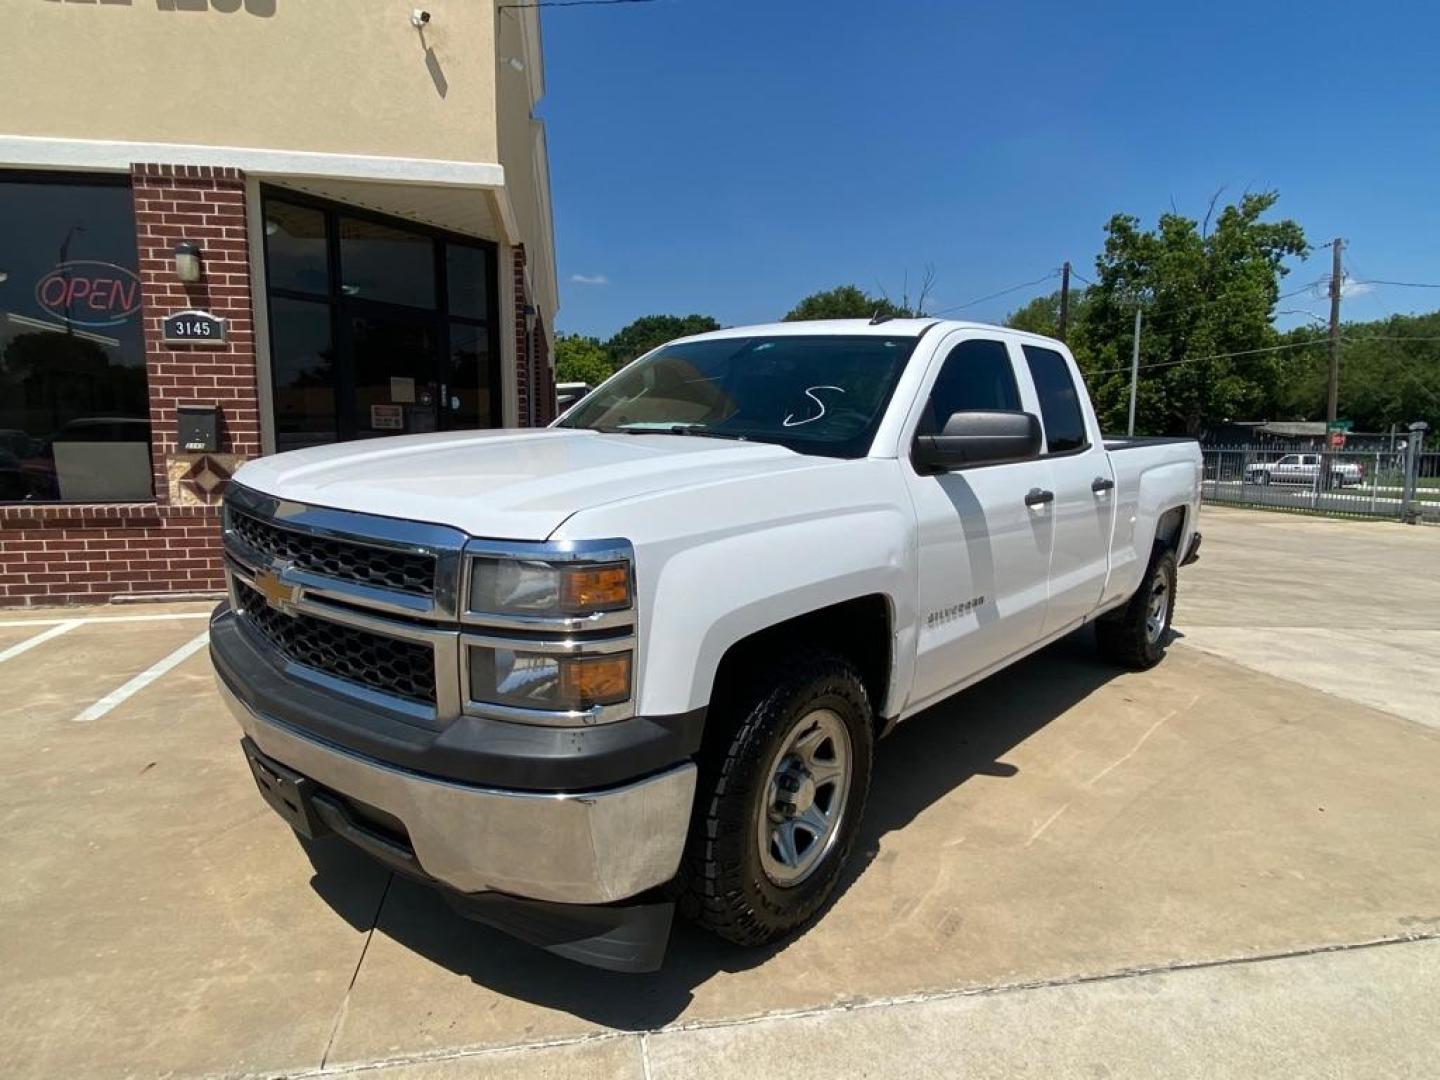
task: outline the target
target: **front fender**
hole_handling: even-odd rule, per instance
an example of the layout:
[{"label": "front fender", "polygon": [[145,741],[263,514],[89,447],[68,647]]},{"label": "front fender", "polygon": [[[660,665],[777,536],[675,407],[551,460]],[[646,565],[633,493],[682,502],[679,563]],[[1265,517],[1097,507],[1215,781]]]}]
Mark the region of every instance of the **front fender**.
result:
[{"label": "front fender", "polygon": [[797,616],[858,597],[880,594],[888,599],[892,614],[890,690],[887,701],[874,703],[883,715],[893,715],[911,680],[915,656],[913,582],[909,580],[913,526],[893,509],[870,508],[818,519],[791,521],[678,545],[670,551],[646,551],[641,560],[641,592],[647,617],[642,628],[639,711],[647,716],[686,712],[710,703],[717,669],[727,650],[746,637]]}]

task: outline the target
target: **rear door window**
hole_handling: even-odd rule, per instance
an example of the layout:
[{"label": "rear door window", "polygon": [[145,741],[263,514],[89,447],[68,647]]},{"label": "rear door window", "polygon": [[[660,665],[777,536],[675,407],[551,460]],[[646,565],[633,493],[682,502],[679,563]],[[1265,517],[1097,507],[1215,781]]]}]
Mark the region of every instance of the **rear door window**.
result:
[{"label": "rear door window", "polygon": [[1089,445],[1078,392],[1065,359],[1058,351],[1025,343],[1022,348],[1038,395],[1049,454],[1055,454],[1079,450]]},{"label": "rear door window", "polygon": [[920,434],[933,434],[942,430],[949,417],[955,412],[977,410],[1020,411],[1022,405],[1009,354],[1003,342],[996,340],[973,339],[959,342],[947,355],[931,391],[926,412],[921,421]]}]

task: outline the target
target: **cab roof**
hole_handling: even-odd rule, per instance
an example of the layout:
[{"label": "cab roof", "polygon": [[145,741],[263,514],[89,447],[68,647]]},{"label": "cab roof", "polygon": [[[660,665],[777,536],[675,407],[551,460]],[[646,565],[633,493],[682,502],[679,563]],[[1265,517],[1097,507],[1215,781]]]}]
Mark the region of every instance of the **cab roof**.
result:
[{"label": "cab roof", "polygon": [[979,322],[920,317],[890,319],[875,323],[865,319],[794,321],[731,327],[676,339],[685,342],[746,337],[796,336],[815,336],[832,335],[839,336],[914,337],[931,328],[937,328],[944,332],[960,329],[972,329],[1018,335],[1040,340],[1049,340],[1025,331]]}]

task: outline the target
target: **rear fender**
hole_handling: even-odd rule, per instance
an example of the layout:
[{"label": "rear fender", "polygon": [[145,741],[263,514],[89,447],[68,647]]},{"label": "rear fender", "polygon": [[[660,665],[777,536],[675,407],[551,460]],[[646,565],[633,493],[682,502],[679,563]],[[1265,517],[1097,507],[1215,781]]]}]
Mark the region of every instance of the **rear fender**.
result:
[{"label": "rear fender", "polygon": [[[1172,540],[1177,552],[1183,552],[1195,527],[1198,492],[1195,462],[1177,461],[1148,468],[1139,477],[1135,499],[1120,508],[1117,515],[1115,540],[1112,546],[1112,565],[1104,602],[1128,597],[1138,588],[1161,530],[1165,530],[1167,543]],[[1174,518],[1165,516],[1172,512],[1181,519],[1177,525],[1172,525]]]}]

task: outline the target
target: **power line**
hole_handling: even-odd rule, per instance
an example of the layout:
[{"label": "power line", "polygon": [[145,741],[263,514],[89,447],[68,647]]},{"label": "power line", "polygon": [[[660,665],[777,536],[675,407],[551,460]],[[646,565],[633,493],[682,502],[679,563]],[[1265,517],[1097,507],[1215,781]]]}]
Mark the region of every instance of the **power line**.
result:
[{"label": "power line", "polygon": [[[1179,360],[1165,361],[1142,365],[1140,370],[1145,370],[1168,367],[1209,360],[1251,356],[1299,348],[1318,347],[1325,344],[1324,339],[1318,337],[1306,341],[1196,357],[1186,357]],[[1356,343],[1374,341],[1419,342],[1440,342],[1440,336],[1408,335],[1375,335],[1360,333],[1344,336],[1341,342]],[[1127,372],[1130,367],[1121,367],[1087,373],[1095,376]]]},{"label": "power line", "polygon": [[[1324,344],[1320,338],[1315,340],[1278,345],[1196,357],[1187,357],[1177,360],[1158,362],[1141,366],[1139,370],[1147,370],[1203,361],[1256,355],[1298,348],[1309,348]],[[1128,367],[1109,369],[1088,373],[1096,376],[1130,371]]]},{"label": "power line", "polygon": [[[1146,307],[1147,313],[1185,311],[1194,310],[1228,302],[1231,298],[1242,294],[1232,291],[1211,299],[1188,304],[1158,303]],[[1311,290],[1320,282],[1317,280],[1298,289],[1276,295],[1276,302],[1296,296]],[[1072,269],[1070,274],[1091,288],[1099,287],[1095,283]]]},{"label": "power line", "polygon": [[508,3],[497,5],[498,10],[531,9],[565,7],[592,6],[605,6],[621,4],[640,4],[657,2],[657,0],[536,0],[536,2]]},{"label": "power line", "polygon": [[1440,283],[1425,283],[1378,279],[1357,279],[1352,283],[1418,288],[1440,288]]},{"label": "power line", "polygon": [[1431,342],[1440,341],[1440,336],[1411,335],[1373,335],[1363,332],[1348,335],[1344,340],[1352,342],[1375,341],[1422,342]]},{"label": "power line", "polygon": [[925,313],[928,315],[935,316],[964,309],[1053,279],[1060,275],[1060,271],[1056,269],[1050,271],[1042,277],[1015,285],[999,291],[959,304]]}]

